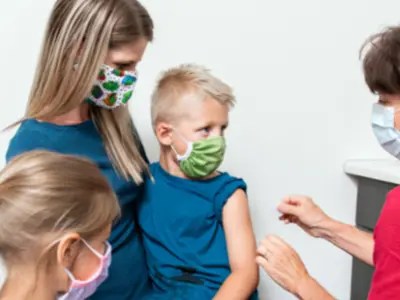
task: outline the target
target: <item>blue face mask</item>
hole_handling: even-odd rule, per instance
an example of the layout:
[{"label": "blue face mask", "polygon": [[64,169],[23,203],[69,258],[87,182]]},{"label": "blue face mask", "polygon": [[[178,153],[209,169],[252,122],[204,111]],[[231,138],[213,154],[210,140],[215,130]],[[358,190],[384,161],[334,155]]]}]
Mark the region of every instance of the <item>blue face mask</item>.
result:
[{"label": "blue face mask", "polygon": [[389,153],[399,159],[400,159],[400,131],[394,127],[394,117],[396,113],[400,112],[399,108],[390,107],[386,107],[380,104],[374,103],[372,111],[372,127],[375,135],[378,141],[383,148]]}]

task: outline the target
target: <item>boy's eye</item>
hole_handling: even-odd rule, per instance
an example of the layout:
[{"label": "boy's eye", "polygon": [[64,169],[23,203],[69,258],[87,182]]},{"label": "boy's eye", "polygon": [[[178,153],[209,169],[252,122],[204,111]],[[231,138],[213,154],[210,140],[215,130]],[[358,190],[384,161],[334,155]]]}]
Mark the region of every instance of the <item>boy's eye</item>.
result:
[{"label": "boy's eye", "polygon": [[208,134],[210,132],[210,128],[209,127],[205,127],[205,128],[200,129],[200,132]]}]

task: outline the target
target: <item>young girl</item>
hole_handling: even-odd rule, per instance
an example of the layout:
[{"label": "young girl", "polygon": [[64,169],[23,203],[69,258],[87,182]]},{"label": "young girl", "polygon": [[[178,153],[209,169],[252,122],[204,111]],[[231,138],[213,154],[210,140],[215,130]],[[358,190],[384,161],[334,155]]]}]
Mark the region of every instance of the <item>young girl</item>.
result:
[{"label": "young girl", "polygon": [[255,262],[256,245],[251,223],[246,192],[246,183],[241,179],[217,170],[224,159],[225,147],[224,133],[228,125],[228,114],[235,101],[231,88],[204,68],[194,65],[185,65],[165,72],[158,83],[152,99],[152,115],[153,127],[160,144],[160,162],[152,164],[150,168],[154,179],[145,183],[145,197],[139,211],[139,222],[142,228],[150,275],[160,299],[222,299],[257,299],[258,268]]},{"label": "young girl", "polygon": [[25,300],[85,299],[91,295],[107,276],[111,258],[111,248],[107,241],[111,228],[111,223],[120,213],[117,199],[111,188],[97,167],[88,161],[74,157],[49,152],[33,151],[21,155],[12,160],[0,173],[0,291],[0,299]]}]

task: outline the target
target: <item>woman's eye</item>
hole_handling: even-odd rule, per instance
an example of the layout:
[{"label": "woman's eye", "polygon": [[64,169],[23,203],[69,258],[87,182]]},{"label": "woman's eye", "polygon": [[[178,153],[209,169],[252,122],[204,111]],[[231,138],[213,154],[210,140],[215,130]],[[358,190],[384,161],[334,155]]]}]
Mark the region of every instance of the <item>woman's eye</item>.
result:
[{"label": "woman's eye", "polygon": [[379,98],[378,101],[378,103],[384,106],[386,106],[390,104],[390,103],[387,99],[383,98]]},{"label": "woman's eye", "polygon": [[210,128],[206,127],[207,128],[203,128],[200,130],[203,134],[204,133],[208,134],[210,132]]},{"label": "woman's eye", "polygon": [[128,64],[116,64],[117,69],[121,71],[134,72],[135,72],[136,67],[136,63],[132,63]]},{"label": "woman's eye", "polygon": [[117,65],[117,69],[121,71],[125,71],[126,70],[128,66],[126,65]]}]

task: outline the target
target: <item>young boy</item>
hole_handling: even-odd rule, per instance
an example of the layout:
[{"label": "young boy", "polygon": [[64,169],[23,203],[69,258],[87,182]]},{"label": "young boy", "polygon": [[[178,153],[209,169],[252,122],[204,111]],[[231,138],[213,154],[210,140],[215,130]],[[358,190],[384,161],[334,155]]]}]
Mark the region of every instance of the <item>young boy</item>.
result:
[{"label": "young boy", "polygon": [[256,244],[249,213],[245,182],[224,172],[216,171],[224,159],[225,147],[224,132],[228,126],[228,112],[236,103],[230,87],[210,73],[207,69],[194,65],[184,65],[164,72],[153,93],[151,110],[153,127],[160,145],[160,161],[149,166],[154,179],[145,182],[145,198],[139,209],[139,222],[142,230],[148,265],[156,294],[162,295],[159,299],[193,299],[204,300],[211,299],[234,300],[257,299],[258,268],[255,262]]}]

